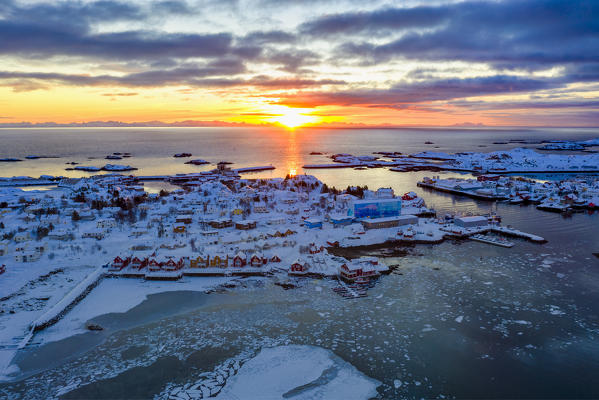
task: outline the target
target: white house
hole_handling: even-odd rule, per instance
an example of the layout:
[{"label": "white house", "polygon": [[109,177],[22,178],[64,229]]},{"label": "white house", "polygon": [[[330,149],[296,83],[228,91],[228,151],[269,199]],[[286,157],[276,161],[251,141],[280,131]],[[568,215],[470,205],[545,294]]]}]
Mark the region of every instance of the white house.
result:
[{"label": "white house", "polygon": [[40,257],[40,253],[39,252],[31,251],[23,251],[25,252],[20,252],[15,254],[14,258],[16,263],[17,262],[33,262],[38,261]]},{"label": "white house", "polygon": [[13,238],[13,239],[16,243],[20,243],[25,242],[30,240],[30,236],[28,232],[19,232],[21,233],[16,233]]},{"label": "white house", "polygon": [[105,219],[102,219],[97,221],[96,226],[97,228],[102,229],[109,229],[115,227],[116,227],[117,224],[115,219],[113,218],[109,218]]}]

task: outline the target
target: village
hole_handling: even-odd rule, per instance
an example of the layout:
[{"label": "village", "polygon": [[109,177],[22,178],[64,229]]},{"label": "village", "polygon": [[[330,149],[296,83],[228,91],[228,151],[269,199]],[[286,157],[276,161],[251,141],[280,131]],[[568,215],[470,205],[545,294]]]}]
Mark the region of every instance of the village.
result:
[{"label": "village", "polygon": [[535,204],[538,210],[564,213],[569,212],[599,209],[599,179],[594,176],[582,176],[556,181],[544,181],[520,177],[511,177],[500,175],[478,175],[475,179],[457,178],[449,178],[443,179],[439,176],[425,177],[417,185],[423,188],[484,200],[508,202],[510,204]]},{"label": "village", "polygon": [[[56,183],[53,189],[25,191],[9,184],[29,181],[26,177],[6,179],[0,195],[0,284],[3,303],[0,316],[4,328],[0,349],[14,351],[27,345],[35,333],[56,323],[76,304],[88,295],[101,280],[115,278],[149,281],[175,281],[221,277],[225,279],[255,276],[272,277],[285,288],[294,286],[293,281],[303,277],[332,279],[336,283],[332,291],[346,299],[365,297],[380,275],[389,273],[392,268],[373,256],[360,256],[360,249],[439,243],[447,239],[467,239],[495,246],[510,247],[514,244],[504,237],[515,237],[542,244],[545,238],[502,226],[498,215],[446,215],[439,218],[414,191],[397,194],[389,187],[372,190],[362,187],[349,187],[343,190],[328,186],[311,175],[288,175],[284,178],[260,179],[243,179],[239,171],[230,169],[226,163],[219,163],[215,170],[164,177],[139,177],[114,174],[96,175],[86,178],[38,178]],[[167,180],[171,191],[147,192],[144,181]],[[14,353],[0,359],[6,369]],[[53,283],[53,276],[65,276],[59,283]]]},{"label": "village", "polygon": [[[326,248],[368,246],[387,242],[436,243],[449,236],[467,236],[496,229],[499,222],[497,216],[474,216],[436,219],[435,215],[413,191],[397,197],[391,188],[380,188],[375,191],[354,187],[343,191],[328,187],[312,176],[301,175],[265,180],[246,180],[223,164],[209,173],[181,175],[170,178],[181,187],[171,192],[147,193],[138,178],[119,175],[102,175],[79,179],[62,179],[57,190],[28,195],[13,188],[5,188],[1,224],[0,260],[6,265],[23,264],[80,262],[91,255],[96,263],[104,266],[106,275],[154,280],[176,280],[183,276],[260,275],[283,271],[291,275],[338,276],[352,283],[363,275],[373,276],[386,271],[387,267],[369,259],[344,260],[329,253]],[[13,275],[5,265],[4,274]],[[6,198],[21,192],[18,198]]]}]

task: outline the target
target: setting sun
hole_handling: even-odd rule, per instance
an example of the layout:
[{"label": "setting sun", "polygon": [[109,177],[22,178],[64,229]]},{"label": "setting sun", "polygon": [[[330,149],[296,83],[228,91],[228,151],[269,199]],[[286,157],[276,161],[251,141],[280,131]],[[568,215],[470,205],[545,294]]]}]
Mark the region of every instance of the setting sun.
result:
[{"label": "setting sun", "polygon": [[313,115],[308,114],[314,110],[303,108],[278,107],[276,113],[277,115],[273,116],[269,121],[274,122],[289,128],[296,128],[303,125],[308,124],[319,122],[320,118]]}]

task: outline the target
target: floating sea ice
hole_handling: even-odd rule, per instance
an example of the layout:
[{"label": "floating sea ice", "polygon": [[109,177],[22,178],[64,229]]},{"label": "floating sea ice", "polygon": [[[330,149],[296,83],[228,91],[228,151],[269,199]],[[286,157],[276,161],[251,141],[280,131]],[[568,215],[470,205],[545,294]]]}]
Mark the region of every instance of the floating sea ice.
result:
[{"label": "floating sea ice", "polygon": [[556,276],[557,278],[561,279],[565,277],[566,275],[562,273],[557,273]]},{"label": "floating sea ice", "polygon": [[322,398],[365,399],[371,398],[377,395],[376,389],[381,383],[368,377],[330,351],[319,347],[299,345],[290,345],[271,348],[265,348],[255,357],[245,363],[234,377],[230,378],[227,384],[219,394],[218,398],[228,399],[243,398],[269,399],[274,398],[292,398],[297,399]]},{"label": "floating sea ice", "polygon": [[558,306],[554,305],[550,305],[549,308],[549,310],[550,314],[555,315],[564,315],[565,313]]},{"label": "floating sea ice", "polygon": [[455,322],[460,323],[463,321],[463,316],[459,316],[455,318]]},{"label": "floating sea ice", "polygon": [[394,387],[397,389],[401,387],[402,385],[402,381],[398,379],[394,380]]}]

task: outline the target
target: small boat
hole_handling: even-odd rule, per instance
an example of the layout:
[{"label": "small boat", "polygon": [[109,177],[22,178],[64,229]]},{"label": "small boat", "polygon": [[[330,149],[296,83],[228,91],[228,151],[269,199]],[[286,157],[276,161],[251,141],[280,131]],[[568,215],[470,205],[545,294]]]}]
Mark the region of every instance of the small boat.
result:
[{"label": "small boat", "polygon": [[114,160],[118,160],[122,159],[122,157],[118,155],[109,155],[104,158],[106,159]]},{"label": "small boat", "polygon": [[190,157],[193,155],[190,153],[177,153],[176,155],[175,153],[173,157],[177,158]]},{"label": "small boat", "polygon": [[195,160],[190,160],[184,163],[186,164],[201,165],[207,164],[211,163],[207,161],[202,159],[193,159]]}]

